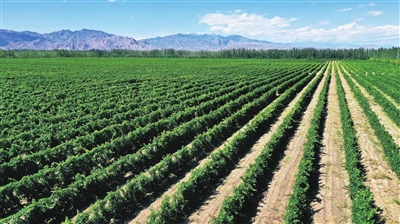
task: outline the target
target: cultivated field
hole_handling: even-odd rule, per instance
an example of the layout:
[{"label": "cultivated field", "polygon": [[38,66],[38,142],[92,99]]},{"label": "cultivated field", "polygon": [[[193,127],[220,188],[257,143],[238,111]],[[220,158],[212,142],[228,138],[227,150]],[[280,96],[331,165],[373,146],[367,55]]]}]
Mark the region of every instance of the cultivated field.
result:
[{"label": "cultivated field", "polygon": [[0,71],[0,223],[248,223],[400,223],[400,68],[392,64],[367,61],[250,60],[170,59],[54,59],[1,59]]}]

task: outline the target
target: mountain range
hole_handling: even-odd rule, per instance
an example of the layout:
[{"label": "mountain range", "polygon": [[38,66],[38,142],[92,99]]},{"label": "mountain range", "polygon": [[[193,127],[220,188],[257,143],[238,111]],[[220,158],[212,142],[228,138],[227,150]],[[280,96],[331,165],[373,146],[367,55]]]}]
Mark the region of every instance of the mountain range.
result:
[{"label": "mountain range", "polygon": [[[170,49],[196,51],[205,50],[214,51],[228,49],[286,49],[290,49],[294,47],[298,47],[302,48],[316,46],[312,43],[284,44],[246,38],[238,35],[223,36],[212,34],[178,34],[162,37],[158,37],[140,40],[135,40],[134,38],[105,33],[102,31],[84,29],[77,31],[63,30],[44,34],[28,31],[19,32],[10,30],[0,29],[0,49],[5,49],[9,50],[14,49],[51,50],[57,49],[68,50],[89,50],[93,49],[106,50],[118,49],[137,50]],[[326,48],[334,48],[332,44],[325,44]],[[348,48],[357,48],[362,46],[348,46]],[[322,43],[318,48],[324,48]],[[369,48],[376,48],[376,46],[369,46]]]}]

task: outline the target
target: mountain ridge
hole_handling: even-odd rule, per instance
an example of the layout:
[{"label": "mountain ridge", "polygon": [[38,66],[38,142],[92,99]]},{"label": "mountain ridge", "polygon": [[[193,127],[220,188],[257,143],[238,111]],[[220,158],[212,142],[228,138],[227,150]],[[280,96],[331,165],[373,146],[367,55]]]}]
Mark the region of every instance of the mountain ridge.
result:
[{"label": "mountain ridge", "polygon": [[[13,50],[31,49],[34,50],[90,50],[94,49],[103,50],[121,49],[134,50],[142,50],[169,49],[195,51],[199,51],[204,50],[213,51],[235,49],[253,49],[257,50],[282,49],[302,48],[316,46],[321,49],[323,45],[330,46],[325,48],[333,48],[334,45],[330,43],[320,44],[322,43],[307,43],[285,44],[247,38],[239,35],[222,36],[214,34],[198,34],[194,33],[186,34],[179,33],[162,37],[156,37],[139,40],[129,37],[111,34],[97,30],[85,29],[74,31],[67,29],[42,34],[30,31],[16,31],[0,29],[0,49]],[[349,48],[357,48],[363,46],[349,46]],[[367,48],[378,48],[378,46],[370,46]]]}]

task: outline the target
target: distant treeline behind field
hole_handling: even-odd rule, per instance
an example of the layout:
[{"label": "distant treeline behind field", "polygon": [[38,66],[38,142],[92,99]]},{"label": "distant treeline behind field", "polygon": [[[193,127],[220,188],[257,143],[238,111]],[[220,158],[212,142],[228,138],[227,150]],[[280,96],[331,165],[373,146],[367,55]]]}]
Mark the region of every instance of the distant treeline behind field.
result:
[{"label": "distant treeline behind field", "polygon": [[276,50],[278,49],[263,50],[235,49],[215,51],[190,51],[169,49],[157,50],[133,50],[115,49],[110,51],[104,50],[75,51],[67,50],[0,50],[0,58],[78,58],[76,57],[94,58],[105,57],[103,58],[116,57],[149,58],[234,58],[249,59],[253,58],[260,59],[327,59],[354,60],[370,60],[394,63],[398,65],[400,57],[400,47],[393,47],[391,48],[367,49],[362,48],[354,49],[334,49],[296,48],[285,50]]}]

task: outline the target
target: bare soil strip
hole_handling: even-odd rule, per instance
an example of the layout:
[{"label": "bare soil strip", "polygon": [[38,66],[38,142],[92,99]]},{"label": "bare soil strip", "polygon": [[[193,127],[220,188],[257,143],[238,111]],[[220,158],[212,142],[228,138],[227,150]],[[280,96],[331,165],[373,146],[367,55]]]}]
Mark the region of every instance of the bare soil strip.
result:
[{"label": "bare soil strip", "polygon": [[[257,209],[257,214],[252,221],[254,223],[283,223],[285,212],[290,196],[293,191],[293,187],[300,162],[303,154],[302,149],[307,140],[306,135],[311,124],[311,120],[320,94],[327,75],[325,71],[323,80],[319,84],[308,107],[303,116],[299,127],[296,131],[294,136],[290,141],[283,158],[279,163],[278,170],[275,172],[266,192],[260,202]],[[290,104],[287,109],[291,109]]]},{"label": "bare soil strip", "polygon": [[351,91],[341,72],[339,72],[340,78],[343,85],[351,116],[355,125],[356,133],[361,151],[362,163],[366,169],[366,180],[365,184],[370,187],[371,191],[373,194],[376,205],[382,210],[381,216],[386,219],[386,223],[400,223],[400,205],[398,204],[400,201],[400,182],[396,174],[391,169],[386,160],[384,159],[382,147],[373,132],[373,130],[368,121],[362,109],[355,100],[354,95]]},{"label": "bare soil strip", "polygon": [[[187,172],[184,177],[175,184],[170,187],[163,195],[158,198],[148,207],[139,212],[135,218],[128,223],[130,224],[141,223],[145,223],[152,210],[157,210],[161,207],[161,203],[165,196],[170,196],[174,194],[177,190],[180,183],[188,181],[191,175],[192,170],[197,169],[201,167],[211,159],[208,157],[199,162],[199,164],[197,167]],[[248,127],[245,124],[241,129],[236,132],[222,144],[217,148],[213,152],[217,151],[225,147],[225,145],[229,144],[234,137],[239,133],[243,131]],[[207,221],[202,219],[198,222],[207,223],[214,216],[218,215],[219,210],[222,204],[223,200],[221,200],[220,205],[215,208],[215,214],[213,211],[213,215],[207,215]],[[263,141],[262,138],[268,138],[263,136],[262,136],[260,140],[255,144],[260,146],[258,147],[263,147],[266,142]],[[278,119],[277,123],[281,124],[282,116],[283,114],[287,114],[286,109]],[[244,173],[248,166],[247,164],[245,167],[238,166],[238,170],[243,170],[242,172]],[[300,94],[297,95],[293,101],[297,101],[300,95],[304,91],[302,90]],[[275,124],[271,127],[271,131],[276,129]],[[194,219],[198,219],[194,217],[190,217],[189,220]],[[255,151],[252,148],[250,154],[251,154]],[[262,110],[264,111],[269,107],[268,106]],[[314,78],[308,83],[310,83],[316,78]],[[251,123],[254,118],[248,122]],[[254,161],[255,157],[250,161]],[[229,196],[229,193],[224,197]],[[206,204],[210,204],[207,201]],[[241,174],[238,178],[240,179]],[[231,192],[233,188],[229,191]],[[244,160],[242,159],[240,162]],[[195,214],[199,212],[195,212]],[[251,162],[246,162],[249,163]],[[224,185],[225,181],[223,184]]]},{"label": "bare soil strip", "polygon": [[385,128],[393,138],[395,143],[400,146],[400,127],[397,126],[386,114],[383,110],[381,106],[375,102],[374,103],[374,99],[365,89],[365,88],[360,85],[359,84],[350,74],[349,76],[352,80],[360,89],[362,93],[366,98],[369,102],[371,108],[374,113],[376,113],[380,122]]},{"label": "bare soil strip", "polygon": [[319,191],[317,197],[318,201],[313,201],[311,205],[315,212],[313,219],[315,223],[351,223],[351,208],[350,210],[351,200],[346,188],[349,184],[349,176],[344,166],[345,160],[343,145],[343,134],[341,126],[340,113],[336,86],[336,79],[334,75],[332,75],[329,88],[326,123],[325,125],[322,143],[323,147],[321,148],[320,173]]},{"label": "bare soil strip", "polygon": [[[224,200],[233,193],[234,188],[242,183],[241,177],[245,174],[250,164],[254,163],[255,159],[259,156],[266,143],[270,140],[273,134],[282,123],[285,116],[289,113],[291,109],[298,100],[303,92],[307,87],[306,86],[285,109],[280,116],[275,124],[271,128],[268,133],[264,134],[251,149],[249,153],[245,157],[241,159],[236,167],[228,176],[216,190],[215,194],[210,197],[200,208],[189,217],[189,223],[209,223],[213,218],[217,217],[219,213]],[[308,110],[312,110],[313,111],[316,105],[316,100],[312,100]],[[315,92],[319,95],[323,86],[323,79]],[[307,111],[304,117],[308,117]],[[322,73],[320,71],[318,74]]]}]

